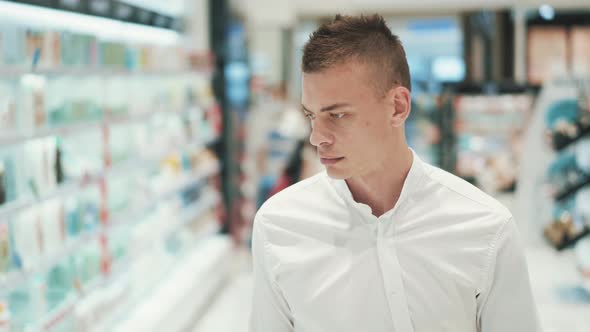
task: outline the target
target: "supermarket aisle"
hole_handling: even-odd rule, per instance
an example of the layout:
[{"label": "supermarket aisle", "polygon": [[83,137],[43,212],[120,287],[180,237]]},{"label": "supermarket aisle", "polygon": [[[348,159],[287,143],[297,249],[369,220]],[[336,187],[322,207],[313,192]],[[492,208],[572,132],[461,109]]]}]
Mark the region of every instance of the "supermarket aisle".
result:
[{"label": "supermarket aisle", "polygon": [[527,254],[531,282],[544,332],[587,332],[590,325],[590,296],[580,288],[580,274],[576,268],[574,253],[570,251],[558,252],[548,246],[529,248]]},{"label": "supermarket aisle", "polygon": [[235,269],[234,275],[225,288],[211,305],[203,317],[197,324],[192,332],[224,332],[247,331],[248,318],[250,313],[250,307],[252,288],[251,260],[249,252],[243,251],[238,254],[239,255]]},{"label": "supermarket aisle", "polygon": [[[579,274],[575,267],[575,259],[572,252],[567,251],[559,253],[548,247],[536,247],[527,249],[527,255],[533,290],[537,303],[544,332],[587,332],[590,325],[590,297],[579,289]],[[251,271],[247,263],[248,255],[244,254],[242,258],[243,267],[239,269],[227,287],[212,305],[202,320],[192,332],[222,332],[245,331],[244,326],[248,325],[248,317],[251,309],[252,279]]]}]

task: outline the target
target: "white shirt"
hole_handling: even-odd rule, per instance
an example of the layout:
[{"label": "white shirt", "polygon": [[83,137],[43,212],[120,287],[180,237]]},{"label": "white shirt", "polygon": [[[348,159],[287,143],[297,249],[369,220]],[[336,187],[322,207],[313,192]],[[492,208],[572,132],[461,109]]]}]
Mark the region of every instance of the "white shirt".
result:
[{"label": "white shirt", "polygon": [[395,207],[378,218],[373,215],[369,206],[355,202],[344,180],[330,179],[325,172],[291,186],[269,199],[256,214],[253,231],[254,293],[250,327],[252,332],[360,332],[533,332],[540,331],[523,250],[515,224],[509,211],[495,200],[461,179],[423,162],[414,154],[414,160]]}]

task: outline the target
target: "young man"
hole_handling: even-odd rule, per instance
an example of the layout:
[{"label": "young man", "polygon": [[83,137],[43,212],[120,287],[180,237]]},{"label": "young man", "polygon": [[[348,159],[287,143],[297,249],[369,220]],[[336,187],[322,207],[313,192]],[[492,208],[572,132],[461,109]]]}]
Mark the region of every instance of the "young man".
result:
[{"label": "young man", "polygon": [[302,107],[312,124],[311,141],[327,171],[292,186],[275,195],[260,208],[254,222],[253,247],[255,284],[251,322],[251,332],[282,332],[289,331],[322,332],[535,332],[540,330],[530,287],[525,259],[515,224],[509,211],[493,199],[461,179],[423,162],[408,147],[405,140],[404,123],[410,111],[410,76],[405,53],[400,41],[387,27],[382,17],[376,15],[356,17],[339,16],[313,33],[305,47],[303,56]]}]

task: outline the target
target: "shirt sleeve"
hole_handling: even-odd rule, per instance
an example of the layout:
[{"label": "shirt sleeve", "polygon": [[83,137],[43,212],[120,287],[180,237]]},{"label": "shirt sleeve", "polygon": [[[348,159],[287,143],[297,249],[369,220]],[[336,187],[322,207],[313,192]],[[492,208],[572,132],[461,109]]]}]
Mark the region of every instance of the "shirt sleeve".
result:
[{"label": "shirt sleeve", "polygon": [[252,240],[253,272],[254,282],[252,304],[252,310],[250,318],[250,332],[289,332],[294,331],[293,321],[289,307],[274,279],[270,272],[266,248],[267,243],[262,229],[259,220],[254,222]]},{"label": "shirt sleeve", "polygon": [[540,325],[536,308],[531,289],[529,275],[523,247],[515,223],[511,217],[502,227],[498,233],[495,241],[492,245],[490,260],[483,292],[479,294],[477,301],[478,305],[478,331],[483,332],[542,332]]}]

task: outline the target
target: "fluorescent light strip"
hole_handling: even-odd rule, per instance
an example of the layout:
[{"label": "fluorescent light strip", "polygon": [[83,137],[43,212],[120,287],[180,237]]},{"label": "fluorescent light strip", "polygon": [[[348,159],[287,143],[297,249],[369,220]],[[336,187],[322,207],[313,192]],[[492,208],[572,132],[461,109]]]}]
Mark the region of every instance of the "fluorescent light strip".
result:
[{"label": "fluorescent light strip", "polygon": [[0,25],[16,25],[34,28],[75,32],[93,35],[102,40],[127,42],[167,46],[179,44],[182,36],[177,32],[170,30],[130,23],[104,18],[70,12],[35,6],[4,1],[0,1]]}]

